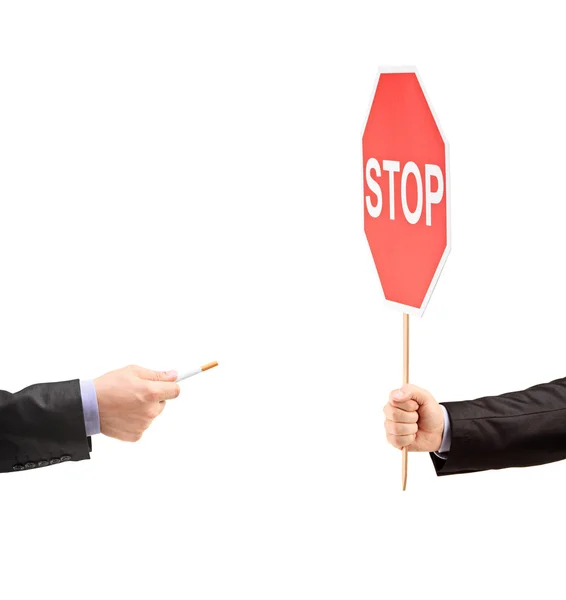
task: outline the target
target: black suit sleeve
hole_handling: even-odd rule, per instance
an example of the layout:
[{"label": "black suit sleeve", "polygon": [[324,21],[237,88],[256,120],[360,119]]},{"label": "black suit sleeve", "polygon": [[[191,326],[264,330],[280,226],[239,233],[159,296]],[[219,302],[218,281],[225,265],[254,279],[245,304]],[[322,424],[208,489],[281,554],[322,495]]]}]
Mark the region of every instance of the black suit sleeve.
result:
[{"label": "black suit sleeve", "polygon": [[79,379],[67,381],[32,385],[14,394],[0,390],[0,472],[17,471],[52,465],[71,460],[76,461],[90,459],[91,441],[86,435]]},{"label": "black suit sleeve", "polygon": [[451,427],[451,445],[446,461],[431,453],[432,460],[438,476],[512,467],[527,467],[566,459],[566,377],[544,384],[540,384],[521,391],[508,393],[497,396],[489,396],[470,401],[442,403],[448,411]]}]

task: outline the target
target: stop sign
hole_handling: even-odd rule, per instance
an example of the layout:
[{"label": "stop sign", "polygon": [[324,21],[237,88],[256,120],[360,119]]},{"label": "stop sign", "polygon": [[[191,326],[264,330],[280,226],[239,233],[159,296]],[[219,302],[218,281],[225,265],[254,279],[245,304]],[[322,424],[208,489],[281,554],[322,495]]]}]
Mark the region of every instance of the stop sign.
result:
[{"label": "stop sign", "polygon": [[421,83],[416,68],[381,68],[379,74],[362,140],[364,190],[364,227],[386,302],[406,313],[422,316],[450,250],[450,227],[448,146]]}]

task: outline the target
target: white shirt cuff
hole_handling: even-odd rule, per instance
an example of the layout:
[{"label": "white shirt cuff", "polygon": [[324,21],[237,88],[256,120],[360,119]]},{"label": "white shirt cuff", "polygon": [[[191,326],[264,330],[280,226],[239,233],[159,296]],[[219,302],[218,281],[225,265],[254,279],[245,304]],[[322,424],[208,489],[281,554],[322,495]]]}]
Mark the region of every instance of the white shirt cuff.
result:
[{"label": "white shirt cuff", "polygon": [[95,387],[93,380],[80,380],[80,388],[83,407],[86,435],[89,436],[95,435],[100,433],[100,424],[99,411]]},{"label": "white shirt cuff", "polygon": [[443,411],[444,421],[444,425],[443,436],[442,440],[441,445],[438,452],[433,453],[438,457],[443,459],[447,459],[449,457],[442,455],[450,451],[451,441],[451,433],[450,420],[447,409],[441,403],[441,407]]}]

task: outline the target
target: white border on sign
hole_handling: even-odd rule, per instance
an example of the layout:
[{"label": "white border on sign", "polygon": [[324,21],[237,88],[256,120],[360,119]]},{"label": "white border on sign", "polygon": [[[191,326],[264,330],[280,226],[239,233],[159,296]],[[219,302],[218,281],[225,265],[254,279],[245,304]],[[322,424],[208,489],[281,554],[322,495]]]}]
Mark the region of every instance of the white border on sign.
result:
[{"label": "white border on sign", "polygon": [[392,73],[415,73],[445,146],[445,172],[446,180],[445,184],[446,210],[447,244],[420,308],[410,306],[387,300],[378,274],[378,279],[385,304],[396,310],[418,317],[422,317],[434,290],[451,249],[451,206],[449,152],[449,145],[418,71],[415,66],[382,66],[378,68],[378,73],[370,100],[366,118],[362,130],[361,156],[362,172],[362,196],[364,209],[362,213],[363,220],[362,224],[365,230],[365,203],[364,176],[365,168],[363,162],[363,137],[381,74]]}]

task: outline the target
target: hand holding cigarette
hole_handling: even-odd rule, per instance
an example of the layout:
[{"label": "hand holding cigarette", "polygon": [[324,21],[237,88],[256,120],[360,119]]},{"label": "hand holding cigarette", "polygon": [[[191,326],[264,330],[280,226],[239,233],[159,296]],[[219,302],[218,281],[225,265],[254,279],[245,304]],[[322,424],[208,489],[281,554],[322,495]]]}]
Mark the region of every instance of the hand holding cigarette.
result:
[{"label": "hand holding cigarette", "polygon": [[94,380],[99,412],[101,433],[116,439],[133,442],[140,440],[144,432],[164,409],[167,401],[177,397],[180,393],[178,382],[214,367],[219,364],[215,362],[179,375],[175,370],[165,372],[149,370],[134,364],[108,373]]}]

